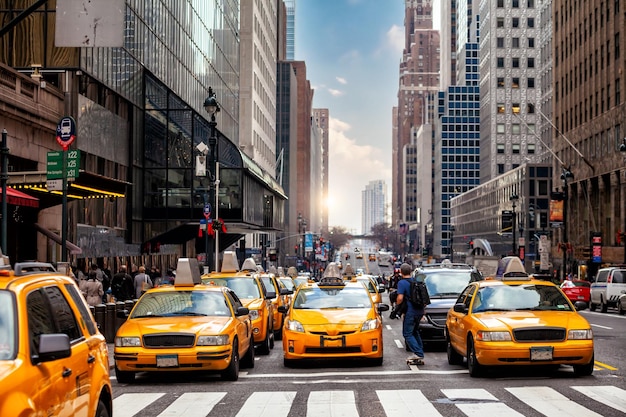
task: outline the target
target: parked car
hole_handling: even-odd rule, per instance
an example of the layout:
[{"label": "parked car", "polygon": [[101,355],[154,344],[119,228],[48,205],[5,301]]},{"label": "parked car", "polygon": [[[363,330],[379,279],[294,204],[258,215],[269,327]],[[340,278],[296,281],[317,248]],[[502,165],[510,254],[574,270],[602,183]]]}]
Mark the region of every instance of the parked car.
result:
[{"label": "parked car", "polygon": [[240,367],[254,368],[254,341],[253,326],[249,310],[234,291],[224,286],[202,284],[196,258],[180,258],[178,264],[174,286],[163,286],[149,290],[140,298],[131,311],[119,312],[127,319],[117,331],[114,352],[116,377],[119,383],[132,383],[137,372],[167,372],[196,371],[220,374],[223,380],[237,381]]},{"label": "parked car", "polygon": [[488,367],[501,366],[526,366],[571,365],[576,376],[591,375],[594,367],[594,345],[592,327],[577,310],[585,307],[585,303],[577,301],[575,306],[570,302],[558,286],[548,281],[536,280],[531,277],[514,276],[473,282],[465,288],[448,314],[446,324],[447,355],[449,364],[460,365],[466,357],[469,372],[472,377],[482,376]]},{"label": "parked car", "polygon": [[587,281],[583,280],[564,280],[560,287],[567,297],[573,302],[580,301],[584,302],[589,306],[590,298],[590,291],[591,283]]},{"label": "parked car", "polygon": [[602,312],[606,312],[608,307],[617,307],[620,296],[626,292],[626,266],[612,267],[602,268],[598,270],[595,280],[591,283],[590,292],[590,302],[589,307],[591,311],[595,311],[598,305]]},{"label": "parked car", "polygon": [[109,372],[109,359],[106,340],[99,331],[87,304],[74,280],[56,271],[51,264],[32,262],[15,264],[12,270],[8,263],[8,258],[2,257],[0,271],[0,416],[46,416],[50,415],[107,417],[113,415],[112,390]]}]

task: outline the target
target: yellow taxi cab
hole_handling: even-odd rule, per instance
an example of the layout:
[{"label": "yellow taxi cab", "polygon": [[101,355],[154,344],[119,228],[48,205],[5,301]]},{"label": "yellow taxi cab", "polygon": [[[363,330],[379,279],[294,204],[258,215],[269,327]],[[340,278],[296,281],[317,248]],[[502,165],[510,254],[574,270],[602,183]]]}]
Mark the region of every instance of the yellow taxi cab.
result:
[{"label": "yellow taxi cab", "polygon": [[136,372],[197,371],[219,373],[224,380],[237,381],[240,367],[254,368],[254,355],[252,325],[248,309],[234,292],[228,288],[201,284],[198,261],[193,258],[181,258],[178,262],[174,286],[163,286],[149,290],[138,300],[131,312],[119,312],[128,318],[117,331],[114,350],[115,372],[119,383],[133,383]]},{"label": "yellow taxi cab", "polygon": [[362,283],[355,280],[348,281],[343,279],[336,264],[330,263],[319,282],[311,282],[300,285],[297,289],[290,307],[281,307],[281,311],[286,314],[282,340],[285,366],[289,366],[298,360],[311,359],[338,359],[361,358],[370,360],[377,365],[383,365],[383,332],[380,312],[389,310],[389,306],[385,304],[374,305],[368,292]]},{"label": "yellow taxi cab", "polygon": [[272,299],[273,311],[273,319],[274,327],[273,325],[274,338],[279,341],[282,337],[282,329],[284,321],[284,314],[279,311],[279,308],[283,306],[289,306],[291,301],[291,296],[294,290],[286,288],[285,284],[277,278],[274,274],[266,272],[260,272],[258,275],[267,290],[271,292],[272,290],[276,295],[276,297]]},{"label": "yellow taxi cab", "polygon": [[557,285],[549,281],[534,279],[526,274],[519,258],[508,257],[500,260],[496,276],[470,283],[461,293],[454,306],[448,313],[446,323],[446,334],[448,362],[452,364],[461,364],[466,357],[469,372],[472,377],[482,376],[488,367],[499,366],[571,365],[576,376],[591,375],[594,365],[594,344],[591,326],[577,310],[586,307],[584,303],[572,303]]},{"label": "yellow taxi cab", "polygon": [[51,264],[34,262],[16,263],[12,270],[7,257],[0,258],[0,336],[0,416],[86,416],[107,417],[112,415],[112,393],[109,371],[109,361],[106,340],[98,330],[88,306],[74,280],[54,268]]},{"label": "yellow taxi cab", "polygon": [[382,293],[385,291],[384,286],[379,285],[375,277],[371,275],[364,274],[356,275],[356,280],[364,283],[369,292],[371,297],[374,304],[378,304],[382,303]]},{"label": "yellow taxi cab", "polygon": [[267,289],[258,275],[258,269],[253,258],[245,259],[240,271],[235,253],[231,251],[225,251],[223,255],[221,271],[202,275],[202,281],[207,284],[227,287],[233,290],[242,302],[249,310],[252,321],[252,329],[254,337],[254,344],[260,354],[268,355],[274,346],[274,307],[271,301],[276,297],[276,293],[271,289]]}]

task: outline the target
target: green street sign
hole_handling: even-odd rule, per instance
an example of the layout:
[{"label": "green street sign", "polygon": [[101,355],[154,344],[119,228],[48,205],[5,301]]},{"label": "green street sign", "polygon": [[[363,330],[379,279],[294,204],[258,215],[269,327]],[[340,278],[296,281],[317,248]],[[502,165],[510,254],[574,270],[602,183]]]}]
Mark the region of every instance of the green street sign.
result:
[{"label": "green street sign", "polygon": [[66,152],[66,178],[70,179],[74,179],[79,176],[80,162],[80,150],[70,150],[66,151],[55,151],[47,153],[47,180],[62,179],[63,177],[63,153]]}]

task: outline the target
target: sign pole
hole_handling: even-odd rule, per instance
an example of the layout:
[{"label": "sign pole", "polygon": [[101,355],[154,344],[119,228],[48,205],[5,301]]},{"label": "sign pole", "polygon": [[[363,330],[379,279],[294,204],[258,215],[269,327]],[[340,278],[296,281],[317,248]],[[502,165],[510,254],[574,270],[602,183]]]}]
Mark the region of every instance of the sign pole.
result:
[{"label": "sign pole", "polygon": [[63,155],[62,172],[63,170],[62,179],[63,183],[62,187],[63,191],[62,200],[62,237],[61,251],[62,249],[61,258],[62,262],[67,262],[67,231],[68,227],[67,214],[68,209],[67,208],[68,201],[67,200],[67,149],[68,148],[64,147],[63,151]]}]

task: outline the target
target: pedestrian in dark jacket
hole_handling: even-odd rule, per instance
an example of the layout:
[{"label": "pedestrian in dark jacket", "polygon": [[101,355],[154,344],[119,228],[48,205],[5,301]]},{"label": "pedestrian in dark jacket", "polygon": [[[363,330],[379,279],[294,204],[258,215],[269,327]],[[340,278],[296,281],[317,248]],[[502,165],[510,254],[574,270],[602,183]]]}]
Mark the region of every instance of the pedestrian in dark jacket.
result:
[{"label": "pedestrian in dark jacket", "polygon": [[112,293],[116,300],[117,301],[124,301],[133,299],[134,291],[133,278],[127,273],[127,269],[126,265],[122,265],[117,273],[113,276],[111,285]]}]

